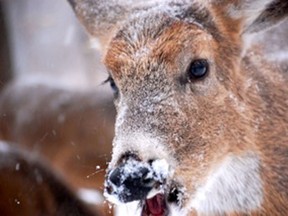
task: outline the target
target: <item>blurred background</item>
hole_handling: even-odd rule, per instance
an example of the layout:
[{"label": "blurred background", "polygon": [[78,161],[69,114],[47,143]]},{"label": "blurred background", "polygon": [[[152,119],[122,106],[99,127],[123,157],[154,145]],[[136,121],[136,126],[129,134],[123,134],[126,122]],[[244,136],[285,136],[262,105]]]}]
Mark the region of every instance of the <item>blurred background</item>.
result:
[{"label": "blurred background", "polygon": [[[110,159],[112,139],[113,135],[115,111],[113,105],[113,96],[109,84],[103,85],[103,82],[108,76],[101,62],[100,45],[98,41],[89,37],[81,26],[68,3],[64,0],[0,0],[0,139],[7,142],[14,148],[27,150],[31,156],[35,155],[50,168],[53,175],[59,176],[71,190],[92,207],[105,215],[112,214],[102,196],[104,176],[107,163]],[[10,208],[19,203],[24,203],[24,199],[29,199],[29,194],[23,195],[11,204]],[[21,164],[17,162],[16,167],[21,171]],[[33,189],[33,183],[24,186]],[[15,196],[6,199],[16,200]],[[19,215],[19,212],[11,212],[15,215]],[[0,181],[0,186],[5,187]],[[20,195],[15,192],[14,196]],[[4,215],[0,210],[0,215]],[[11,179],[15,178],[12,174]]]}]

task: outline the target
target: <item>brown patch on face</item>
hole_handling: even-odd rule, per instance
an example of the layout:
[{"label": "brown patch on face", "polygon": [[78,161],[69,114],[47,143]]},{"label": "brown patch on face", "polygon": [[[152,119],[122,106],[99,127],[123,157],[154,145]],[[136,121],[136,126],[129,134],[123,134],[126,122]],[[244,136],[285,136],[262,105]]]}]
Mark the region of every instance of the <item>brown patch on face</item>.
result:
[{"label": "brown patch on face", "polygon": [[[212,59],[211,50],[216,49],[216,45],[211,34],[201,29],[196,24],[189,24],[174,20],[173,22],[167,18],[168,25],[156,36],[145,38],[145,41],[135,41],[127,40],[124,34],[122,37],[117,36],[111,43],[110,48],[107,53],[104,61],[107,67],[112,73],[115,79],[121,79],[122,75],[127,76],[135,71],[135,68],[141,68],[143,72],[149,73],[149,65],[161,64],[165,64],[169,71],[179,71],[179,63],[184,73],[193,59],[202,58]],[[146,68],[139,65],[144,65],[148,66]],[[141,71],[137,69],[137,73]]]},{"label": "brown patch on face", "polygon": [[[152,54],[153,50],[160,39],[159,39],[164,33],[171,25],[172,19],[166,16],[157,17],[157,21],[158,26],[156,31],[154,24],[151,24],[152,20],[144,21],[143,26],[139,27],[137,20],[134,20],[117,33],[113,40],[111,41],[110,46],[107,52],[105,57],[104,62],[108,69],[112,72],[114,76],[122,77],[122,74],[127,74],[132,73],[134,68],[139,67],[139,63],[146,63],[149,58]],[[136,26],[135,28],[130,26]]]},{"label": "brown patch on face", "polygon": [[[178,59],[179,61],[179,55],[183,52],[191,50],[191,57],[195,59],[199,56],[208,56],[207,48],[203,46],[207,45],[207,43],[212,46],[212,36],[201,30],[197,26],[180,22],[176,22],[160,36],[155,45],[155,48],[153,49],[151,57],[159,59],[170,65],[175,64],[175,60]],[[206,41],[206,43],[202,43],[202,47],[199,47],[199,45],[202,41]],[[194,51],[192,55],[192,50]]]}]

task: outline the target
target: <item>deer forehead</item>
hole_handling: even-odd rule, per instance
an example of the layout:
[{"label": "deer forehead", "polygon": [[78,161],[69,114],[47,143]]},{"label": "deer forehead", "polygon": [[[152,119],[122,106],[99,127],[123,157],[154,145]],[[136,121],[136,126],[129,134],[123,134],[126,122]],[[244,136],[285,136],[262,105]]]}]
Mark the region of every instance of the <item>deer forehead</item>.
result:
[{"label": "deer forehead", "polygon": [[216,45],[211,34],[196,23],[191,22],[191,23],[181,20],[173,18],[164,13],[165,14],[159,14],[146,16],[132,20],[119,31],[111,42],[106,54],[104,61],[107,67],[112,74],[114,79],[125,77],[130,75],[136,71],[141,76],[151,72],[150,67],[163,64],[165,70],[171,72],[177,72],[186,68],[192,59],[203,58],[213,59],[211,49],[216,49]]}]

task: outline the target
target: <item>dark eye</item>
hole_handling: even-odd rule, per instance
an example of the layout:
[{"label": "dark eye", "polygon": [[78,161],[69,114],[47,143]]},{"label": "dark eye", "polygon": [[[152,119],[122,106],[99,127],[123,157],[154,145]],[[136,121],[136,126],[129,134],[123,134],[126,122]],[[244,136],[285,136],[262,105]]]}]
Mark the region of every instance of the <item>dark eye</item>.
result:
[{"label": "dark eye", "polygon": [[108,79],[104,81],[104,83],[108,83],[109,82],[111,89],[112,89],[114,94],[117,95],[118,93],[118,88],[115,83],[112,77],[110,76],[107,78]]},{"label": "dark eye", "polygon": [[205,77],[209,70],[209,65],[207,61],[208,60],[202,59],[198,59],[200,60],[194,60],[190,65],[188,71],[188,76],[190,81],[192,81]]}]

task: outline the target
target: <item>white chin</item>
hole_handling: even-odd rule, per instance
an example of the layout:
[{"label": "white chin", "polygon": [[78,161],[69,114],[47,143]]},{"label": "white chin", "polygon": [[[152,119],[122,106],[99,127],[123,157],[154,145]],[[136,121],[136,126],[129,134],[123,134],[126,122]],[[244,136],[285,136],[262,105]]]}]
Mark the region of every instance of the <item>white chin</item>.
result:
[{"label": "white chin", "polygon": [[139,201],[134,201],[129,203],[123,204],[124,203],[115,206],[114,208],[115,212],[114,211],[115,216],[140,216],[141,214],[141,208],[139,208]]}]

